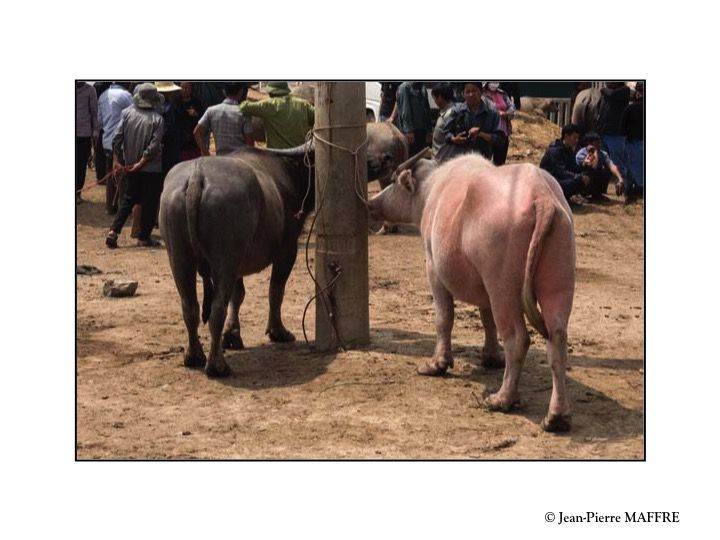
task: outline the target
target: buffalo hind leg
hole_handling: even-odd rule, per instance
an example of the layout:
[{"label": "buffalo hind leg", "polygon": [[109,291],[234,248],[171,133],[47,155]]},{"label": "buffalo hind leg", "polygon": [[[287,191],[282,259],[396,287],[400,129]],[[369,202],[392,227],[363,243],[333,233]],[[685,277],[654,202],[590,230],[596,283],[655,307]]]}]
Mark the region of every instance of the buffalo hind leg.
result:
[{"label": "buffalo hind leg", "polygon": [[497,334],[497,330],[493,316],[492,309],[489,308],[485,309],[481,308],[480,313],[485,335],[485,340],[481,355],[481,366],[490,369],[498,369],[505,366],[505,359],[504,354],[498,342]]},{"label": "buffalo hind leg", "polygon": [[448,368],[454,367],[451,345],[451,337],[454,320],[454,298],[438,279],[429,257],[426,265],[427,275],[430,283],[434,301],[436,324],[436,346],[432,359],[419,367],[417,371],[420,375],[436,376],[444,374]]},{"label": "buffalo hind leg", "polygon": [[222,336],[222,348],[230,350],[240,350],[245,347],[240,334],[239,311],[245,297],[245,290],[242,278],[238,278],[235,284],[234,290],[229,305]]},{"label": "buffalo hind leg", "polygon": [[520,405],[520,399],[518,387],[522,368],[530,344],[530,340],[522,313],[518,305],[516,311],[519,316],[506,321],[502,314],[496,321],[499,327],[501,337],[505,347],[505,367],[502,385],[498,391],[487,398],[486,403],[490,410],[507,412]]},{"label": "buffalo hind leg", "polygon": [[227,313],[228,303],[235,287],[236,281],[235,273],[237,266],[225,263],[220,267],[213,267],[213,280],[214,288],[209,320],[209,326],[211,337],[210,353],[205,368],[205,372],[208,377],[224,377],[230,375],[231,371],[225,360],[222,347],[222,332]]},{"label": "buffalo hind leg", "polygon": [[571,422],[570,407],[567,395],[566,388],[567,344],[567,331],[563,328],[551,330],[547,344],[547,354],[552,373],[553,388],[548,413],[541,423],[542,429],[549,432],[568,432],[571,428]]},{"label": "buffalo hind leg", "polygon": [[269,289],[269,315],[265,334],[274,342],[292,342],[296,339],[292,332],[286,329],[282,321],[281,312],[286,283],[293,268],[297,253],[297,243],[284,247],[281,257],[273,263]]},{"label": "buffalo hind leg", "polygon": [[188,347],[185,352],[183,362],[185,367],[204,367],[206,363],[206,358],[199,338],[198,331],[200,320],[200,311],[198,303],[196,284],[196,269],[194,263],[187,262],[191,255],[182,256],[181,250],[188,248],[173,239],[172,235],[166,235],[166,243],[170,256],[170,262],[177,289],[180,296],[182,312],[188,335]]}]

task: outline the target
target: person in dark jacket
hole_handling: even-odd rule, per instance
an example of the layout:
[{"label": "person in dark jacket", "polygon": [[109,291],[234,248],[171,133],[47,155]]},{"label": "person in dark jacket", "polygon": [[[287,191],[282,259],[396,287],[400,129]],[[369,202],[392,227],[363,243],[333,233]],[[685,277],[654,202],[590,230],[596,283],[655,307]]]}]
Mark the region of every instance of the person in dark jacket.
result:
[{"label": "person in dark jacket", "polygon": [[163,181],[170,169],[175,165],[181,161],[181,140],[179,120],[179,111],[177,106],[177,102],[179,98],[180,87],[172,82],[166,81],[155,82],[156,89],[164,96],[164,102],[161,106],[159,111],[163,118],[164,122],[164,132],[162,142],[162,175]]},{"label": "person in dark jacket", "polygon": [[576,149],[578,145],[580,136],[580,128],[572,124],[568,124],[561,129],[561,138],[554,141],[547,149],[541,161],[539,166],[548,172],[557,180],[567,200],[574,203],[578,201],[573,197],[579,195],[590,183],[590,176],[583,173],[581,167],[576,164]]},{"label": "person in dark jacket", "polygon": [[642,194],[644,186],[644,87],[643,81],[636,84],[636,98],[624,111],[620,123],[621,132],[625,139],[628,169],[625,199],[626,204],[632,203],[638,195]]},{"label": "person in dark jacket", "polygon": [[197,158],[201,156],[201,151],[196,142],[193,133],[198,122],[203,115],[205,111],[200,100],[193,93],[193,83],[189,81],[184,81],[180,83],[180,96],[177,103],[177,107],[179,127],[181,161]]},{"label": "person in dark jacket", "polygon": [[602,139],[603,147],[624,177],[627,169],[627,163],[625,145],[625,139],[621,132],[620,123],[622,115],[630,100],[631,89],[622,82],[607,82],[606,87],[601,89],[601,93],[596,130]]},{"label": "person in dark jacket", "polygon": [[432,142],[432,122],[427,90],[423,82],[404,82],[398,88],[396,101],[398,125],[399,129],[405,136],[408,142],[410,155],[414,155]]},{"label": "person in dark jacket", "polygon": [[464,94],[465,102],[457,104],[452,108],[452,115],[447,119],[444,131],[447,144],[457,146],[457,154],[472,153],[478,153],[488,159],[492,158],[493,148],[503,145],[506,137],[500,126],[500,117],[498,113],[487,105],[482,97],[482,82],[473,81],[464,83]]}]

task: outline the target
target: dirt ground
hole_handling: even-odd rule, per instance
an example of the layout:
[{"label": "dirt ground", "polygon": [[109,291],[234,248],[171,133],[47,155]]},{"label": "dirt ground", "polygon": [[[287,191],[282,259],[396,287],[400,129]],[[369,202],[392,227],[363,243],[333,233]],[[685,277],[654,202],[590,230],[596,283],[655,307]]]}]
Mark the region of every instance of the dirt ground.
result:
[{"label": "dirt ground", "polygon": [[[609,204],[584,206],[575,211],[577,254],[577,287],[569,331],[570,351],[568,386],[573,412],[573,430],[566,435],[547,434],[538,427],[549,402],[551,379],[542,338],[534,334],[520,384],[525,407],[511,414],[491,413],[480,406],[483,396],[499,388],[503,371],[482,369],[477,363],[484,338],[478,309],[457,302],[453,342],[455,368],[443,379],[416,376],[415,367],[432,355],[434,344],[434,310],[426,281],[420,236],[411,228],[402,228],[400,234],[369,238],[371,345],[362,350],[322,355],[312,352],[302,340],[301,314],[314,289],[304,266],[304,242],[286,292],[283,313],[285,324],[300,340],[293,344],[271,344],[265,335],[269,270],[245,279],[247,295],[240,314],[245,350],[225,352],[234,374],[230,379],[210,380],[200,371],[183,368],[182,357],[187,338],[165,250],[136,248],[126,227],[117,250],[106,249],[103,237],[112,219],[104,213],[104,187],[85,192],[86,202],[77,208],[77,263],[96,266],[104,272],[95,276],[77,275],[77,458],[82,459],[254,459],[323,458],[400,459],[642,459],[644,454],[644,237],[642,204],[625,207],[613,195]],[[511,143],[510,161],[537,161],[557,129],[547,123],[526,121],[516,121],[517,142]],[[104,298],[101,290],[106,279],[138,279],[138,293],[129,299]],[[314,305],[306,324],[311,341],[314,333]],[[209,339],[207,327],[201,327],[201,338],[207,352]]]}]

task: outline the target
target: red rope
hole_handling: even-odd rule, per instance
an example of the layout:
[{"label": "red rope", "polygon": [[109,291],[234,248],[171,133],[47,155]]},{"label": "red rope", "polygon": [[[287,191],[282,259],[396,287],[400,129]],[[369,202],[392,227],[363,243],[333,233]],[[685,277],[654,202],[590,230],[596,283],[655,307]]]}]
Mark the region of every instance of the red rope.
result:
[{"label": "red rope", "polygon": [[[98,180],[94,183],[86,186],[75,192],[78,194],[102,184],[107,180],[111,178],[117,188],[120,177],[130,170],[130,166],[122,166],[112,170],[102,178]],[[117,198],[117,189],[116,191],[116,200]]]}]

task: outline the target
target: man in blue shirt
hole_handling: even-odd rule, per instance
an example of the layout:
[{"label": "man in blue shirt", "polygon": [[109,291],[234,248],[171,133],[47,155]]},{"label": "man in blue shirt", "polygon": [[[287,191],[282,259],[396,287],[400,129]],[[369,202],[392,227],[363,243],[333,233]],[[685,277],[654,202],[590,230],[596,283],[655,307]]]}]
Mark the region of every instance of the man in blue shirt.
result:
[{"label": "man in blue shirt", "polygon": [[[113,82],[107,90],[98,98],[98,120],[102,130],[102,144],[108,170],[112,170],[112,143],[116,130],[120,123],[122,111],[133,104],[133,98],[129,91],[119,84]],[[106,209],[109,215],[113,215],[117,212],[118,202],[122,197],[122,192],[118,194],[115,183],[109,178],[106,182]]]},{"label": "man in blue shirt", "polygon": [[618,196],[624,192],[624,181],[621,173],[606,151],[601,149],[601,138],[596,132],[586,134],[582,146],[576,155],[576,163],[590,178],[590,183],[583,194],[592,200],[603,202],[610,201],[605,194],[610,181],[614,176],[616,180],[615,191]]}]

